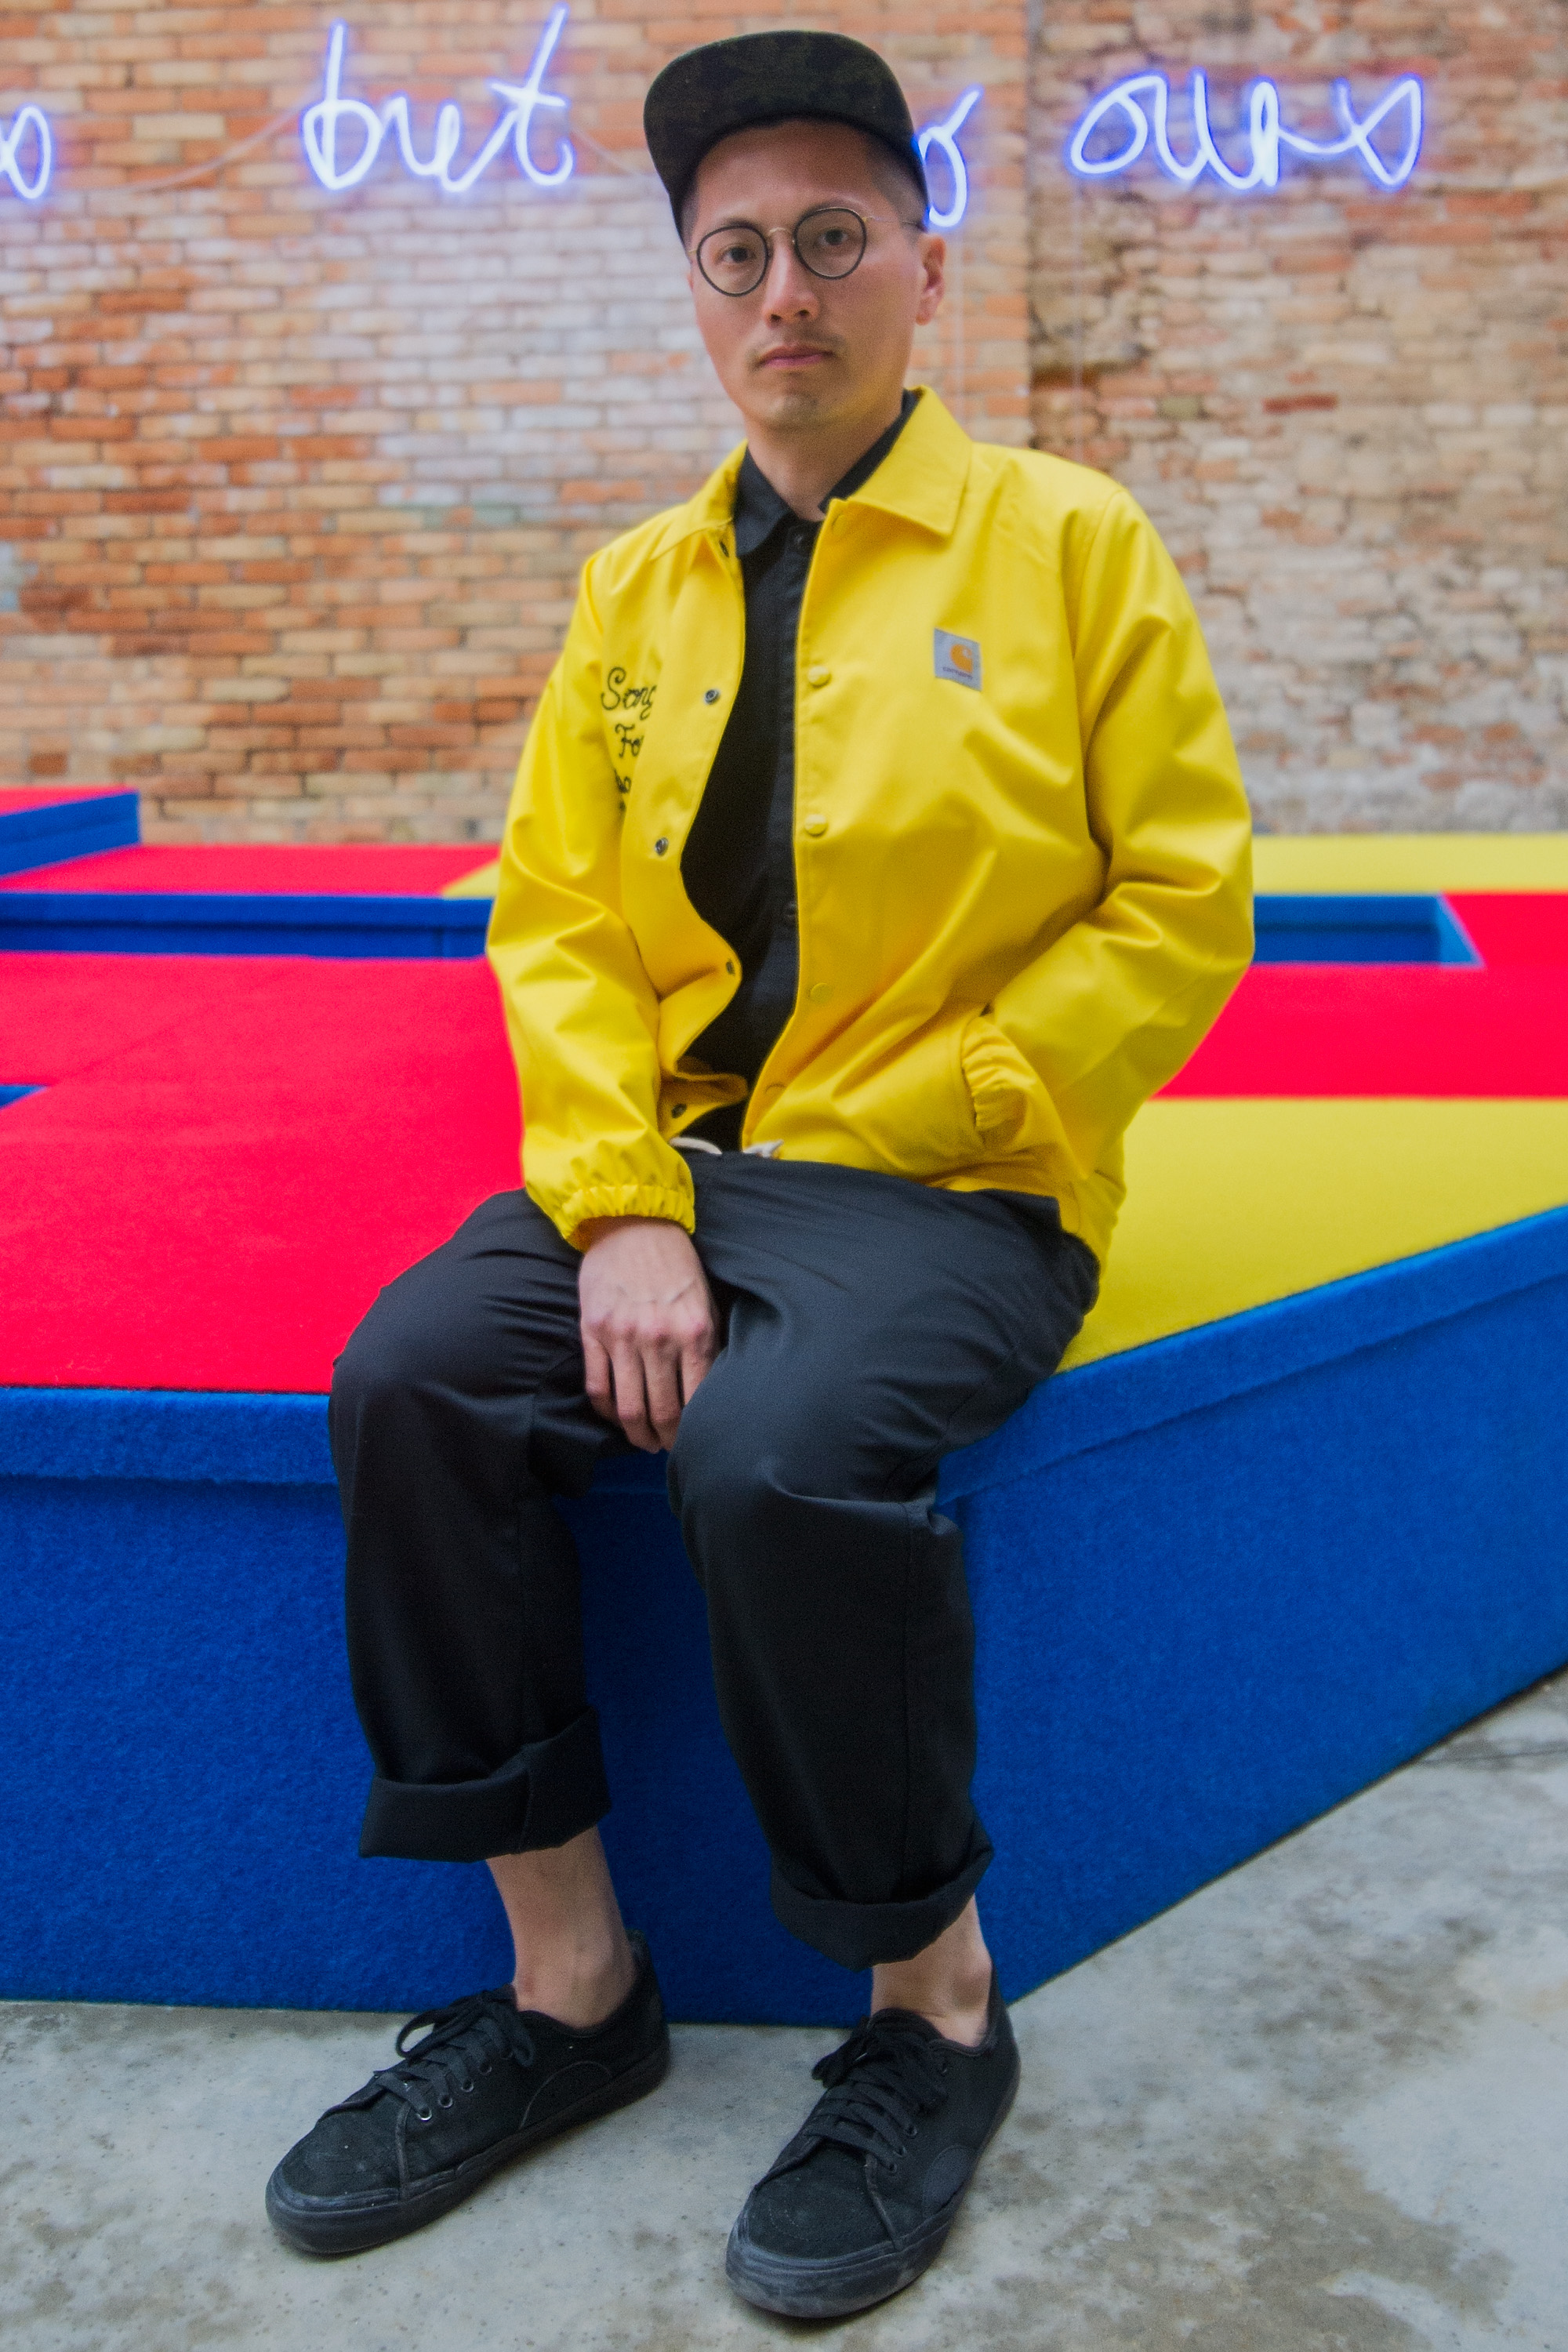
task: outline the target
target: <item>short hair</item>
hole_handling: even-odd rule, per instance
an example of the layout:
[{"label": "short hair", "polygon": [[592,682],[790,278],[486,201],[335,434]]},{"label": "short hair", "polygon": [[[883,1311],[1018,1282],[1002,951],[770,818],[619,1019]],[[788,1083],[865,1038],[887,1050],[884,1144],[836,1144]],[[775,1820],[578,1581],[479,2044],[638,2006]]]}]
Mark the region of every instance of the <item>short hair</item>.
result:
[{"label": "short hair", "polygon": [[[927,209],[927,194],[918,177],[912,157],[907,164],[882,140],[853,124],[839,124],[836,127],[852,130],[860,140],[870,173],[882,194],[896,207],[900,220],[906,220],[905,208],[912,197],[919,218],[906,225],[924,226]],[[679,228],[683,248],[689,245],[704,156],[693,174],[680,207]],[[832,118],[819,117],[791,118],[787,121],[832,121]],[[779,128],[782,123],[751,127]]]}]

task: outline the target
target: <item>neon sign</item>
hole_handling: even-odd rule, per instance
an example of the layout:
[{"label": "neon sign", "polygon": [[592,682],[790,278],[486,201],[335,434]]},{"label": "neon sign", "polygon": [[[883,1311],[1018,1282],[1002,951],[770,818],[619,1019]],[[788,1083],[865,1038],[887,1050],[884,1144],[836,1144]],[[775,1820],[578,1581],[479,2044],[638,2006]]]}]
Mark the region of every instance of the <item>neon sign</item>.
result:
[{"label": "neon sign", "polygon": [[[391,140],[410,175],[435,182],[449,195],[469,191],[510,144],[521,174],[537,189],[558,188],[573,176],[577,158],[561,125],[548,165],[534,153],[536,117],[547,110],[564,116],[570,100],[542,86],[569,14],[566,5],[556,5],[549,15],[522,81],[492,79],[489,86],[503,102],[502,110],[478,151],[461,166],[457,163],[466,137],[461,105],[448,100],[438,108],[427,153],[416,147],[409,99],[401,92],[375,106],[342,91],[348,26],[340,20],[331,26],[321,94],[300,116],[300,131],[306,162],[320,184],[332,194],[349,191],[366,178]],[[44,194],[51,177],[55,144],[44,110],[30,101],[20,108],[8,129],[0,122],[0,175],[24,201],[35,202]],[[927,216],[933,229],[952,229],[963,219],[970,201],[970,177],[957,136],[984,93],[975,85],[963,92],[945,117],[920,131],[916,141],[923,162],[939,153],[950,182],[946,206],[931,204]],[[1125,83],[1099,104],[1101,114],[1134,85]],[[28,177],[22,160],[28,133],[33,140],[33,172]],[[1125,163],[1084,165],[1090,173]],[[1142,152],[1147,126],[1132,152]]]},{"label": "neon sign", "polygon": [[[1398,189],[1410,178],[1420,152],[1424,112],[1422,83],[1413,75],[1397,79],[1363,117],[1357,114],[1348,81],[1333,83],[1333,105],[1342,135],[1326,142],[1287,128],[1282,121],[1277,84],[1266,79],[1254,83],[1248,95],[1247,133],[1251,159],[1248,170],[1240,173],[1222,156],[1208,122],[1208,79],[1200,69],[1191,76],[1190,94],[1194,132],[1193,155],[1184,163],[1173,152],[1169,136],[1170,89],[1166,76],[1153,72],[1132,76],[1114,85],[1089,107],[1072,134],[1067,152],[1068,166],[1081,178],[1107,178],[1130,170],[1152,142],[1154,159],[1171,177],[1189,187],[1208,170],[1226,186],[1237,192],[1278,186],[1282,149],[1318,162],[1353,155],[1370,179],[1385,189]],[[1089,155],[1089,140],[1117,116],[1126,127],[1125,143],[1111,154]],[[1386,120],[1404,110],[1404,143],[1391,162],[1374,142],[1374,135]]]},{"label": "neon sign", "polygon": [[931,204],[927,212],[931,227],[942,230],[958,226],[968,207],[969,185],[966,163],[957,142],[957,133],[984,92],[978,85],[965,91],[944,120],[920,131],[916,141],[922,162],[928,161],[932,146],[941,151],[951,179],[951,201],[945,211]]},{"label": "neon sign", "polygon": [[[27,102],[18,110],[8,131],[0,123],[0,177],[7,181],[16,195],[26,202],[35,202],[42,196],[49,181],[53,159],[53,142],[49,124],[40,107]],[[25,174],[21,159],[24,140],[30,128],[34,142],[34,169],[30,181]]]},{"label": "neon sign", "polygon": [[[555,6],[538,42],[526,79],[521,83],[491,79],[489,86],[505,101],[504,110],[477,155],[455,175],[451,168],[464,140],[463,110],[454,100],[444,103],[437,113],[431,153],[422,157],[415,147],[407,97],[402,93],[384,101],[379,111],[363,100],[341,96],[342,61],[348,29],[341,21],[331,31],[321,100],[304,110],[300,126],[307,161],[318,182],[334,194],[356,186],[374,165],[389,130],[395,132],[405,168],[416,177],[433,179],[449,194],[461,194],[469,190],[510,142],[520,170],[536,188],[561,186],[573,173],[576,158],[565,136],[558,137],[553,166],[544,170],[533,156],[531,139],[534,115],[542,109],[565,110],[569,100],[541,87],[569,12],[564,5]],[[339,134],[345,123],[352,124],[358,144],[346,161],[339,157]]]}]

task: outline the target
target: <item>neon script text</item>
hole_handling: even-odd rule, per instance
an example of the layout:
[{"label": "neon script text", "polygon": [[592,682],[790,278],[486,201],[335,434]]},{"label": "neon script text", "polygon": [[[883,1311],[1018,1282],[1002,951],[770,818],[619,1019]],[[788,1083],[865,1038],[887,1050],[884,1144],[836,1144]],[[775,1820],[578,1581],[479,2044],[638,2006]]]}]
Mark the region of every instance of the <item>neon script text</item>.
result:
[{"label": "neon script text", "polygon": [[[449,194],[466,194],[510,142],[521,171],[536,188],[561,186],[574,172],[575,157],[569,141],[560,135],[550,169],[543,168],[533,155],[533,117],[542,110],[566,110],[569,100],[541,87],[569,12],[563,5],[552,10],[522,83],[493,80],[489,85],[504,101],[504,110],[478,152],[458,172],[452,169],[465,138],[462,110],[455,101],[444,102],[437,113],[431,152],[424,157],[416,151],[406,95],[399,94],[384,101],[379,110],[364,101],[340,94],[347,27],[340,21],[331,28],[322,97],[302,113],[300,129],[307,160],[317,180],[331,192],[354,187],[372,170],[389,131],[395,132],[405,168],[416,177],[433,179]],[[348,154],[341,154],[339,141],[345,125],[353,126]]]},{"label": "neon script text", "polygon": [[942,231],[959,225],[968,205],[969,185],[966,163],[957,142],[957,133],[984,94],[979,86],[965,90],[945,119],[918,132],[916,142],[922,161],[929,165],[931,148],[936,148],[944,159],[951,183],[949,202],[945,210],[931,203],[927,215],[931,227]]},{"label": "neon script text", "polygon": [[[0,179],[7,181],[16,195],[27,203],[41,198],[47,185],[53,163],[53,141],[47,119],[38,106],[26,102],[17,111],[8,129],[0,122]],[[30,130],[33,142],[31,178],[27,176],[23,164],[24,142]]]},{"label": "neon script text", "polygon": [[[489,86],[503,102],[502,110],[481,146],[465,164],[458,164],[466,134],[462,108],[450,100],[438,107],[429,152],[421,153],[416,144],[409,99],[401,92],[375,106],[342,91],[348,26],[340,20],[331,27],[321,96],[302,110],[299,126],[307,163],[318,182],[332,194],[350,190],[367,178],[391,137],[407,172],[457,195],[468,192],[510,144],[521,174],[537,189],[563,186],[576,168],[574,148],[558,125],[552,156],[546,165],[535,153],[536,117],[547,110],[564,116],[570,100],[542,87],[570,12],[559,4],[550,12],[523,81],[491,80]],[[946,205],[931,202],[928,216],[933,229],[951,229],[964,218],[971,197],[969,173],[957,136],[984,93],[977,85],[964,91],[945,117],[920,131],[916,141],[923,162],[940,155],[948,183]],[[29,204],[45,194],[53,170],[54,144],[49,123],[41,107],[26,102],[7,127],[0,121],[0,178]],[[1082,167],[1091,173],[1125,167],[1147,140],[1147,124],[1135,147],[1110,166],[1100,161]],[[1123,84],[1100,101],[1096,121],[1131,84]],[[31,173],[24,165],[31,136]],[[1087,117],[1084,136],[1094,125]]]},{"label": "neon script text", "polygon": [[[1333,103],[1342,135],[1325,142],[1287,128],[1281,121],[1279,92],[1272,80],[1258,80],[1248,93],[1247,126],[1251,164],[1245,172],[1237,170],[1221,153],[1209,123],[1207,77],[1199,69],[1190,79],[1194,141],[1191,157],[1184,162],[1173,152],[1169,135],[1170,89],[1166,77],[1154,72],[1132,76],[1116,84],[1090,105],[1072,133],[1066,156],[1070,170],[1085,178],[1109,177],[1131,170],[1152,142],[1153,157],[1171,177],[1190,186],[1206,171],[1237,193],[1278,186],[1282,149],[1319,163],[1353,155],[1368,176],[1384,189],[1398,189],[1411,177],[1420,152],[1424,112],[1422,82],[1411,75],[1396,80],[1363,117],[1357,114],[1348,81],[1333,83]],[[1404,143],[1391,158],[1374,142],[1374,135],[1387,120],[1403,114]],[[1124,127],[1125,142],[1111,152],[1089,152],[1091,140]]]}]

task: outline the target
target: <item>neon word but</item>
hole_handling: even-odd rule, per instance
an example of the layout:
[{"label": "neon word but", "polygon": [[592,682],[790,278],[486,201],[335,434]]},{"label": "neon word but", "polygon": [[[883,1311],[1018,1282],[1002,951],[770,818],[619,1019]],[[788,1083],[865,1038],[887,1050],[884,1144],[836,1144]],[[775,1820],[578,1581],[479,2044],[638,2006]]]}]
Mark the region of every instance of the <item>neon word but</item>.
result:
[{"label": "neon word but", "polygon": [[916,142],[923,163],[928,161],[933,146],[940,151],[948,168],[951,183],[951,201],[945,211],[931,204],[927,213],[931,227],[944,230],[957,226],[966,212],[969,196],[969,182],[965,162],[957,142],[957,133],[984,92],[978,85],[965,91],[944,120],[920,131]]},{"label": "neon word but", "polygon": [[[479,152],[456,174],[451,168],[465,138],[461,106],[449,100],[438,110],[431,154],[421,157],[415,147],[406,95],[393,96],[378,110],[363,100],[341,96],[342,61],[348,29],[341,21],[331,26],[321,99],[303,111],[300,127],[307,160],[317,179],[330,191],[340,192],[355,186],[374,166],[389,131],[395,131],[405,168],[417,177],[436,180],[447,194],[460,194],[469,190],[510,142],[520,170],[536,188],[561,186],[574,171],[574,152],[563,135],[558,138],[554,163],[547,171],[535,161],[531,146],[533,119],[542,109],[566,110],[566,98],[543,91],[542,83],[569,13],[566,5],[556,5],[549,16],[522,83],[491,80],[489,85],[504,101],[504,110]],[[345,162],[339,155],[339,136],[344,123],[352,123],[359,143]]]},{"label": "neon word but", "polygon": [[[451,100],[438,109],[430,153],[422,156],[416,149],[408,98],[400,92],[376,107],[342,92],[348,27],[340,20],[331,28],[321,98],[301,112],[300,135],[308,164],[320,184],[333,194],[349,190],[367,177],[391,132],[408,173],[436,182],[449,194],[466,194],[510,142],[521,172],[536,188],[560,187],[575,171],[575,153],[565,135],[558,135],[553,162],[547,170],[535,158],[532,146],[534,118],[542,109],[566,112],[569,100],[541,86],[570,13],[563,4],[551,11],[523,82],[491,80],[489,86],[506,103],[480,150],[460,170],[452,170],[466,135],[462,109]],[[0,174],[26,202],[40,199],[49,184],[55,154],[51,129],[43,110],[31,102],[22,105],[8,129],[0,123]],[[984,93],[975,85],[963,92],[945,117],[920,131],[916,141],[922,162],[940,152],[951,183],[947,205],[931,205],[927,216],[933,229],[952,229],[966,215],[971,193],[967,163],[957,141],[959,132]],[[1143,125],[1136,144],[1114,163],[1078,165],[1091,174],[1126,167],[1147,140],[1147,123],[1133,100],[1129,108]],[[1086,138],[1101,115],[1135,85],[1129,83],[1108,94],[1079,131]],[[30,180],[23,168],[22,152],[29,131],[34,140],[34,168]],[[345,125],[353,130],[346,155],[339,145]],[[1164,142],[1163,101],[1157,110],[1161,142]]]},{"label": "neon word but", "polygon": [[[26,103],[18,110],[8,131],[0,124],[0,177],[7,181],[17,196],[29,203],[40,199],[47,185],[53,163],[53,140],[47,116],[37,104]],[[25,176],[21,160],[22,142],[30,128],[34,138],[34,173],[30,181]]]},{"label": "neon word but", "polygon": [[[1237,192],[1279,185],[1281,149],[1321,162],[1353,154],[1370,178],[1385,189],[1397,189],[1410,178],[1420,152],[1424,113],[1422,83],[1411,75],[1396,80],[1364,117],[1357,115],[1348,81],[1333,83],[1333,105],[1342,135],[1331,141],[1316,140],[1282,124],[1279,88],[1268,79],[1253,84],[1248,97],[1247,131],[1252,162],[1245,173],[1237,171],[1219,152],[1209,124],[1207,78],[1201,70],[1192,73],[1190,89],[1194,141],[1192,157],[1184,163],[1173,152],[1168,133],[1170,90],[1165,76],[1150,72],[1125,79],[1097,99],[1076,126],[1066,156],[1071,171],[1086,178],[1109,177],[1131,169],[1152,142],[1154,156],[1168,175],[1189,186],[1209,170],[1223,184]],[[1117,152],[1090,159],[1087,152],[1090,137],[1116,114],[1126,123],[1127,142]],[[1392,163],[1380,152],[1373,137],[1385,120],[1402,108],[1405,114],[1405,144]]]}]

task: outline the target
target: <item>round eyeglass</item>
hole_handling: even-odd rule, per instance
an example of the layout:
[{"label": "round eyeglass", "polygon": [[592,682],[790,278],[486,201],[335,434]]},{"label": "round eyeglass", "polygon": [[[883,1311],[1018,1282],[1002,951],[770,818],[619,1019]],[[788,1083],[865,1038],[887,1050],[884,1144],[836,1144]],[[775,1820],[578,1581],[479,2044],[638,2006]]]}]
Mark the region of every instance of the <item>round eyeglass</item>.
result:
[{"label": "round eyeglass", "polygon": [[[843,279],[854,272],[866,254],[868,219],[848,206],[822,206],[807,211],[787,233],[800,264],[811,274],[825,280]],[[766,278],[773,257],[773,237],[753,224],[730,223],[709,233],[698,242],[694,257],[701,276],[717,292],[734,299],[757,291]]]}]

